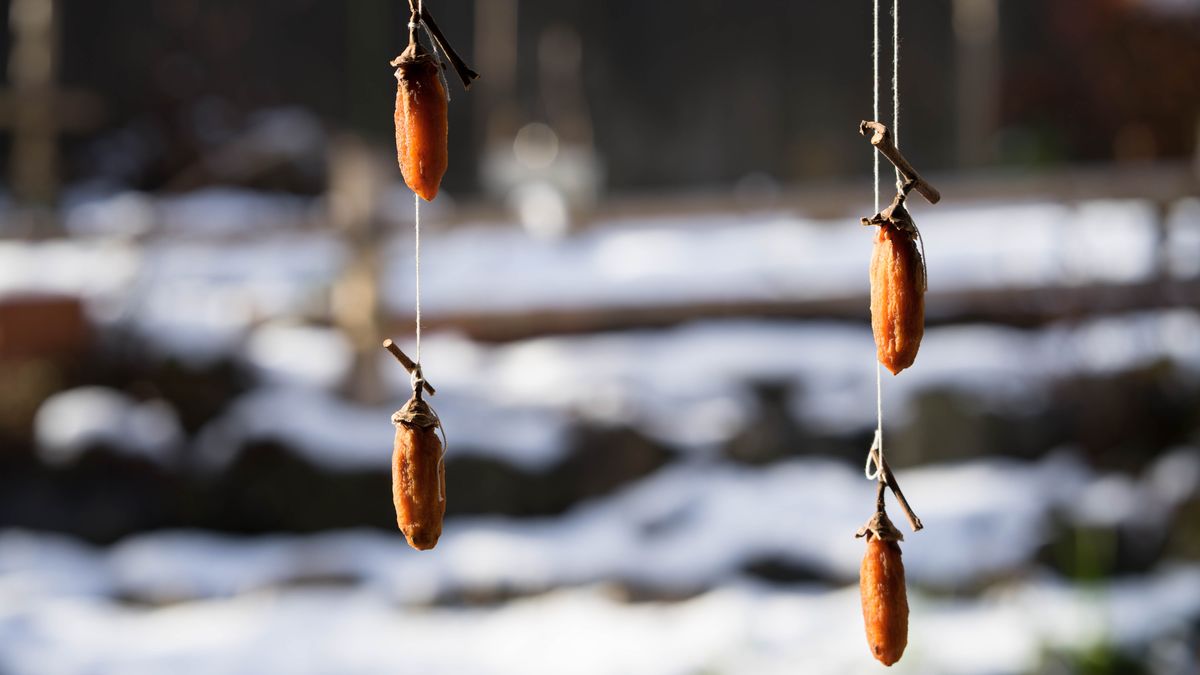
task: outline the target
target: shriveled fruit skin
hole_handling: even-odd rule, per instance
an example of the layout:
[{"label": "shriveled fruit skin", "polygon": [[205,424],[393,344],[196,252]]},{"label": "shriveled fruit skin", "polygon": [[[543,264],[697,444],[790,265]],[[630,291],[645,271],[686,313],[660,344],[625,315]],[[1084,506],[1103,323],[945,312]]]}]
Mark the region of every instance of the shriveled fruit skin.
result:
[{"label": "shriveled fruit skin", "polygon": [[890,224],[883,224],[878,229],[870,266],[871,304],[872,327],[879,361],[894,375],[913,364],[918,352],[924,329],[924,309],[925,273],[923,263],[913,234]]},{"label": "shriveled fruit skin", "polygon": [[411,45],[392,64],[398,67],[395,72],[398,83],[394,115],[398,162],[406,184],[423,199],[431,202],[437,195],[441,180],[448,166],[448,99],[440,74],[440,67],[431,54]]},{"label": "shriveled fruit skin", "polygon": [[445,477],[442,442],[438,435],[436,425],[424,426],[404,421],[397,421],[392,462],[393,497],[398,525],[411,547],[420,550],[432,549],[440,537],[445,509]]},{"label": "shriveled fruit skin", "polygon": [[900,660],[907,643],[908,629],[908,607],[901,551],[898,543],[868,536],[867,549],[863,559],[860,575],[860,588],[862,607],[868,644],[874,657],[887,667]]}]

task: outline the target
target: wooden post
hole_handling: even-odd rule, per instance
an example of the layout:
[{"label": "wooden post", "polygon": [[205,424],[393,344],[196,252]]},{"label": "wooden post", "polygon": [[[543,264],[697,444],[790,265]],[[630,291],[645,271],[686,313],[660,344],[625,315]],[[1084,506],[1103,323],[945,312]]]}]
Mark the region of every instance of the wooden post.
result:
[{"label": "wooden post", "polygon": [[382,245],[382,234],[378,214],[378,204],[386,182],[383,159],[358,137],[345,136],[334,139],[330,154],[328,200],[330,221],[347,245],[351,257],[333,288],[330,308],[333,321],[350,340],[354,355],[352,369],[343,389],[350,398],[365,403],[380,403],[386,392],[378,369],[379,347],[382,340],[380,283],[381,265],[379,250]]},{"label": "wooden post", "polygon": [[84,92],[57,87],[59,34],[58,3],[54,0],[11,0],[9,16],[12,41],[9,57],[9,90],[0,91],[0,127],[11,130],[12,138],[8,177],[14,197],[25,206],[48,207],[54,204],[59,188],[58,137],[62,132],[79,130],[93,125],[100,115],[98,99]]},{"label": "wooden post", "polygon": [[473,109],[476,114],[475,130],[482,146],[508,146],[521,123],[517,95],[518,0],[476,0],[475,7],[475,62],[487,64],[487,76],[481,79],[473,93]]},{"label": "wooden post", "polygon": [[957,124],[956,141],[959,166],[964,167],[977,167],[987,165],[995,159],[996,135],[999,126],[1000,66],[999,0],[953,0],[952,9],[956,57]]}]

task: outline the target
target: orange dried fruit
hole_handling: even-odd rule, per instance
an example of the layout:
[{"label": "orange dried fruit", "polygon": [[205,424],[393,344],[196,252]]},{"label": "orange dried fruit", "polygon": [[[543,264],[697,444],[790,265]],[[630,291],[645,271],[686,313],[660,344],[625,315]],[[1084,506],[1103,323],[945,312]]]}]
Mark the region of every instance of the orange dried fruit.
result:
[{"label": "orange dried fruit", "polygon": [[878,228],[870,268],[872,327],[879,361],[894,375],[913,364],[919,349],[924,329],[924,297],[926,282],[924,263],[917,246],[915,230],[898,226],[890,222],[883,222]]},{"label": "orange dried fruit", "polygon": [[863,614],[868,644],[874,657],[886,666],[890,666],[900,659],[907,645],[909,612],[901,552],[898,542],[867,533],[867,549],[863,559],[860,574],[860,590]]},{"label": "orange dried fruit", "polygon": [[398,82],[394,116],[398,163],[406,184],[423,199],[430,202],[436,197],[443,176],[448,166],[448,98],[442,80],[439,62],[434,56],[414,41],[390,64],[396,67],[395,75]]},{"label": "orange dried fruit", "polygon": [[438,432],[440,424],[436,415],[424,400],[412,398],[400,410],[393,414],[392,421],[396,428],[392,466],[393,497],[398,525],[411,547],[420,550],[432,549],[440,537],[445,509],[445,492],[444,447]]}]

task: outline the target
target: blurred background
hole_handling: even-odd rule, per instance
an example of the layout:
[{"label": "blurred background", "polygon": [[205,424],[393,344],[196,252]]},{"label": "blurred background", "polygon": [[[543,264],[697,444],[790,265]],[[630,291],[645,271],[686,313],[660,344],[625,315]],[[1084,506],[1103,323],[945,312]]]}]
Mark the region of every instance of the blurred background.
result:
[{"label": "blurred background", "polygon": [[[378,345],[391,336],[413,354],[413,202],[394,162],[392,59],[406,44],[407,5],[398,1],[0,0],[0,552],[0,673],[875,673],[864,638],[856,579],[863,546],[852,534],[872,514],[874,489],[861,470],[874,426],[874,355],[868,307],[872,156],[856,125],[871,116],[871,3],[749,0],[427,0],[454,45],[483,76],[468,94],[450,77],[450,168],[437,201],[423,207],[423,361],[448,438],[446,534],[433,552],[411,551],[396,528],[390,493],[391,414],[408,396],[408,376]],[[928,0],[901,3],[901,141],[909,158],[945,195],[936,208],[913,198],[930,269],[926,337],[915,367],[883,382],[887,454],[926,529],[904,541],[912,613],[909,646],[897,673],[1200,673],[1200,3],[1195,0]],[[890,3],[883,2],[884,73],[890,71]]]}]

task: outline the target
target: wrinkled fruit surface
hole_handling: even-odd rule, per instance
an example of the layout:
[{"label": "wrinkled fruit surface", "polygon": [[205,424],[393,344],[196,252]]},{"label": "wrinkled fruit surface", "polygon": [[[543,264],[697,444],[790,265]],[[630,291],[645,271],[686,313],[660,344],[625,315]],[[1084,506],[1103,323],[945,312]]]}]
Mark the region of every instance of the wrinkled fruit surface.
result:
[{"label": "wrinkled fruit surface", "polygon": [[435,198],[448,164],[447,94],[441,80],[439,66],[433,57],[410,46],[393,64],[397,66],[395,73],[398,83],[394,115],[398,162],[406,184],[423,199],[430,201]]},{"label": "wrinkled fruit surface", "polygon": [[442,443],[435,426],[424,427],[406,422],[398,422],[396,426],[392,470],[393,496],[398,525],[412,548],[423,550],[434,548],[440,536],[445,508],[445,478]]},{"label": "wrinkled fruit surface", "polygon": [[908,630],[908,607],[901,553],[898,543],[882,540],[876,537],[868,537],[867,550],[863,560],[860,575],[860,588],[863,614],[868,644],[874,657],[885,665],[890,666],[900,659],[907,644]]},{"label": "wrinkled fruit surface", "polygon": [[893,375],[912,365],[917,355],[924,330],[924,305],[925,275],[922,260],[913,234],[888,224],[878,227],[870,268],[872,327],[879,360]]}]

